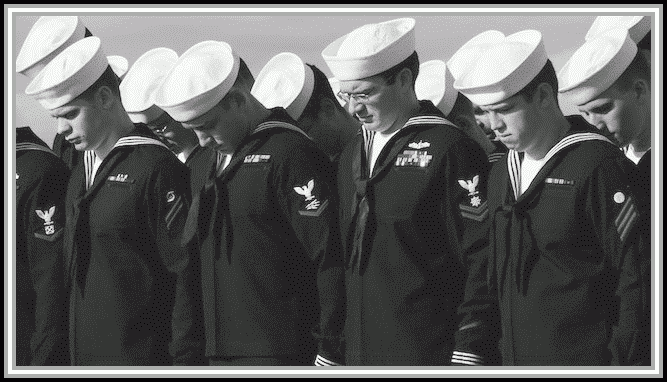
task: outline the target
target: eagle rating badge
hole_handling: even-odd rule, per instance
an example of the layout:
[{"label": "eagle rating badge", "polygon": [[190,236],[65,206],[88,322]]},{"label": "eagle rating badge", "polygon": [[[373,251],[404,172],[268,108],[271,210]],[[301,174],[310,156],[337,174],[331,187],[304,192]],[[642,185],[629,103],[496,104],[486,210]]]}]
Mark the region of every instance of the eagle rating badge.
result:
[{"label": "eagle rating badge", "polygon": [[328,199],[323,202],[319,201],[317,197],[313,195],[313,191],[315,186],[314,179],[312,179],[304,186],[294,187],[294,191],[298,194],[304,196],[305,199],[302,203],[299,210],[299,214],[305,216],[319,216],[324,210],[328,204]]},{"label": "eagle rating badge", "polygon": [[34,233],[36,237],[50,241],[54,240],[61,234],[62,228],[56,232],[55,222],[51,219],[54,215],[56,210],[56,206],[55,205],[46,210],[35,210],[36,214],[44,221],[43,226],[43,232],[42,234],[41,229]]},{"label": "eagle rating badge", "polygon": [[472,180],[459,179],[458,182],[461,187],[468,191],[468,193],[463,199],[459,206],[463,217],[469,218],[478,221],[483,221],[488,215],[488,208],[487,201],[483,199],[483,195],[476,189],[479,184],[479,175],[475,175]]}]

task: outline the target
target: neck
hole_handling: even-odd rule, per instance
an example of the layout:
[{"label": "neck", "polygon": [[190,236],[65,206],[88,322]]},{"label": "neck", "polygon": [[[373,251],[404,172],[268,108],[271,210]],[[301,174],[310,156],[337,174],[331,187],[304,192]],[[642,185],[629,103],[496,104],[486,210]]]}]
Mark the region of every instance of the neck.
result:
[{"label": "neck", "polygon": [[525,150],[525,154],[529,159],[536,160],[543,159],[551,148],[555,146],[566,134],[570,127],[570,125],[564,115],[560,114],[551,124],[542,124],[543,128],[541,130],[536,142]]},{"label": "neck", "polygon": [[630,143],[635,151],[642,152],[648,150],[651,146],[651,120],[652,115],[650,105],[642,114],[644,118],[643,119],[639,133],[634,137]]},{"label": "neck", "polygon": [[411,117],[417,113],[420,107],[418,99],[414,96],[409,98],[411,99],[404,105],[406,106],[403,111],[392,125],[391,127],[384,131],[380,132],[381,135],[389,135],[395,132],[404,126],[404,125]]},{"label": "neck", "polygon": [[118,140],[122,137],[126,135],[134,129],[134,125],[127,114],[123,110],[123,113],[116,113],[109,123],[103,128],[107,128],[108,134],[102,140],[102,142],[93,150],[98,158],[104,160],[111,151]]}]

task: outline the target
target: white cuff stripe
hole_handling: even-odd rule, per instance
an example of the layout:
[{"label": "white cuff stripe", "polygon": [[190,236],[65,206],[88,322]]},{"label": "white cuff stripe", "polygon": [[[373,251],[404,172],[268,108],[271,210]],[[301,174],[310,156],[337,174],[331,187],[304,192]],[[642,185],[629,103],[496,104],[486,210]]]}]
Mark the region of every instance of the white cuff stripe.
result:
[{"label": "white cuff stripe", "polygon": [[481,364],[484,362],[481,360],[469,357],[458,356],[454,355],[452,358],[452,360],[462,361],[479,363]]},{"label": "white cuff stripe", "polygon": [[323,357],[319,355],[317,355],[315,363],[318,366],[344,366],[342,365],[332,361],[330,361]]},{"label": "white cuff stripe", "polygon": [[456,351],[454,351],[453,354],[454,356],[458,356],[471,358],[473,359],[482,360],[483,358],[483,357],[472,353],[468,353]]}]

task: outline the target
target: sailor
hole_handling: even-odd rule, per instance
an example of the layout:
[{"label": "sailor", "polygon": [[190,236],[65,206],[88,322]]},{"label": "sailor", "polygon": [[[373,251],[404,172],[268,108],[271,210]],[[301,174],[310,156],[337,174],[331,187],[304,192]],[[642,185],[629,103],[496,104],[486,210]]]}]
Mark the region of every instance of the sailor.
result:
[{"label": "sailor", "polygon": [[504,154],[502,153],[486,135],[477,123],[471,102],[463,95],[453,88],[454,78],[444,61],[439,60],[431,60],[421,64],[415,86],[416,96],[421,100],[430,100],[445,116],[448,120],[452,122],[485,150],[491,164]]},{"label": "sailor", "polygon": [[64,201],[69,175],[69,171],[65,165],[29,127],[18,127],[16,131],[16,313],[16,366],[28,366],[69,365],[69,356],[67,350],[67,311],[62,306],[67,300],[67,293],[64,287],[63,232],[65,216]]},{"label": "sailor", "polygon": [[267,108],[280,107],[284,108],[297,123],[299,127],[311,137],[320,150],[327,154],[332,161],[337,160],[345,145],[351,141],[359,130],[360,126],[356,119],[346,112],[335,94],[330,86],[331,82],[326,77],[316,66],[304,63],[295,53],[283,52],[273,57],[260,72],[251,93]]},{"label": "sailor", "polygon": [[[637,165],[633,172],[631,183],[641,216],[638,226],[641,231],[642,253],[642,274],[650,283],[651,231],[651,79],[649,66],[631,38],[632,33],[626,29],[611,29],[589,40],[576,51],[559,73],[559,79],[561,95],[577,106],[579,110],[588,121],[609,136],[611,140],[624,150],[626,156]],[[648,347],[643,352],[649,363],[650,353],[650,315],[646,316],[647,339],[639,343]],[[645,294],[647,310],[650,307],[649,294]]]},{"label": "sailor", "polygon": [[631,39],[637,44],[638,49],[645,58],[650,68],[651,58],[651,20],[650,16],[597,16],[587,33],[585,39],[588,41],[609,30],[618,28],[627,29]]},{"label": "sailor", "polygon": [[465,300],[459,311],[463,319],[459,326],[452,362],[461,365],[491,365],[499,338],[503,365],[577,366],[624,365],[636,364],[638,360],[634,345],[639,333],[638,320],[642,316],[641,295],[643,291],[634,229],[638,216],[635,197],[629,187],[628,176],[633,165],[613,144],[579,116],[564,117],[558,104],[558,82],[554,68],[546,53],[541,33],[535,30],[526,30],[508,36],[491,46],[478,57],[472,68],[456,81],[454,86],[487,113],[496,134],[510,150],[507,156],[494,164],[489,179],[489,250],[475,262],[469,274]]},{"label": "sailor", "polygon": [[204,179],[206,168],[216,157],[214,152],[199,145],[197,137],[192,131],[184,128],[167,113],[155,105],[155,93],[161,82],[178,60],[178,56],[176,52],[168,48],[161,47],[149,50],[137,59],[128,72],[125,79],[120,85],[122,103],[132,122],[146,124],[157,136],[189,169],[191,190],[202,185],[194,186],[200,179]]},{"label": "sailor", "polygon": [[[345,365],[449,365],[456,325],[456,308],[463,297],[466,269],[465,250],[462,246],[464,220],[484,221],[487,212],[484,185],[488,164],[484,150],[451,122],[429,101],[419,101],[415,93],[415,83],[419,70],[419,61],[415,46],[415,19],[402,18],[360,27],[336,40],[324,49],[322,56],[340,85],[340,93],[363,126],[361,132],[342,154],[338,166],[339,217],[347,264],[346,281],[347,317],[345,323]],[[323,359],[322,364],[334,364]]]},{"label": "sailor", "polygon": [[246,80],[239,76],[240,59],[227,43],[216,41],[204,41],[193,46],[181,56],[156,93],[155,104],[186,128],[196,133],[201,144],[223,153],[222,159],[208,168],[209,178],[193,201],[183,239],[184,243],[200,243],[206,342],[205,354],[211,365],[311,365],[317,353],[336,360],[340,349],[340,330],[335,328],[343,320],[344,302],[339,297],[343,290],[342,256],[337,248],[331,246],[334,210],[330,206],[331,192],[326,171],[329,161],[283,108],[266,109],[252,94]]},{"label": "sailor", "polygon": [[[473,37],[457,50],[447,62],[447,68],[451,73],[455,80],[462,76],[472,65],[480,54],[491,44],[501,40],[505,37],[502,32],[495,30],[488,30]],[[493,163],[501,158],[508,150],[501,142],[490,127],[490,122],[483,111],[478,106],[473,104],[473,113],[478,126],[484,131],[487,137],[493,143],[493,150],[486,145],[482,145],[486,152],[489,158],[489,162]]]},{"label": "sailor", "polygon": [[91,150],[95,159],[78,164],[70,177],[65,201],[66,221],[64,237],[66,279],[69,287],[69,345],[72,365],[165,365],[188,363],[202,345],[197,343],[196,308],[200,308],[198,286],[198,258],[180,247],[181,232],[187,216],[188,200],[187,168],[142,124],[133,124],[122,106],[117,78],[109,65],[98,37],[86,37],[67,47],[39,72],[26,89],[57,121],[58,131],[80,151]]}]

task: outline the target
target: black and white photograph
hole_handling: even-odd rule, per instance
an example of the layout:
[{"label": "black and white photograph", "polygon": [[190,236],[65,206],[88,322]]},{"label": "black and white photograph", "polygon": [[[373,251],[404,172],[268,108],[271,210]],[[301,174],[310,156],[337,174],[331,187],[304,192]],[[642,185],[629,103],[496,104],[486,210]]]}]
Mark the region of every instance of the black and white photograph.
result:
[{"label": "black and white photograph", "polygon": [[5,377],[333,377],[552,376],[662,377],[662,149],[662,5],[376,5],[43,5],[5,4],[5,344]]}]

